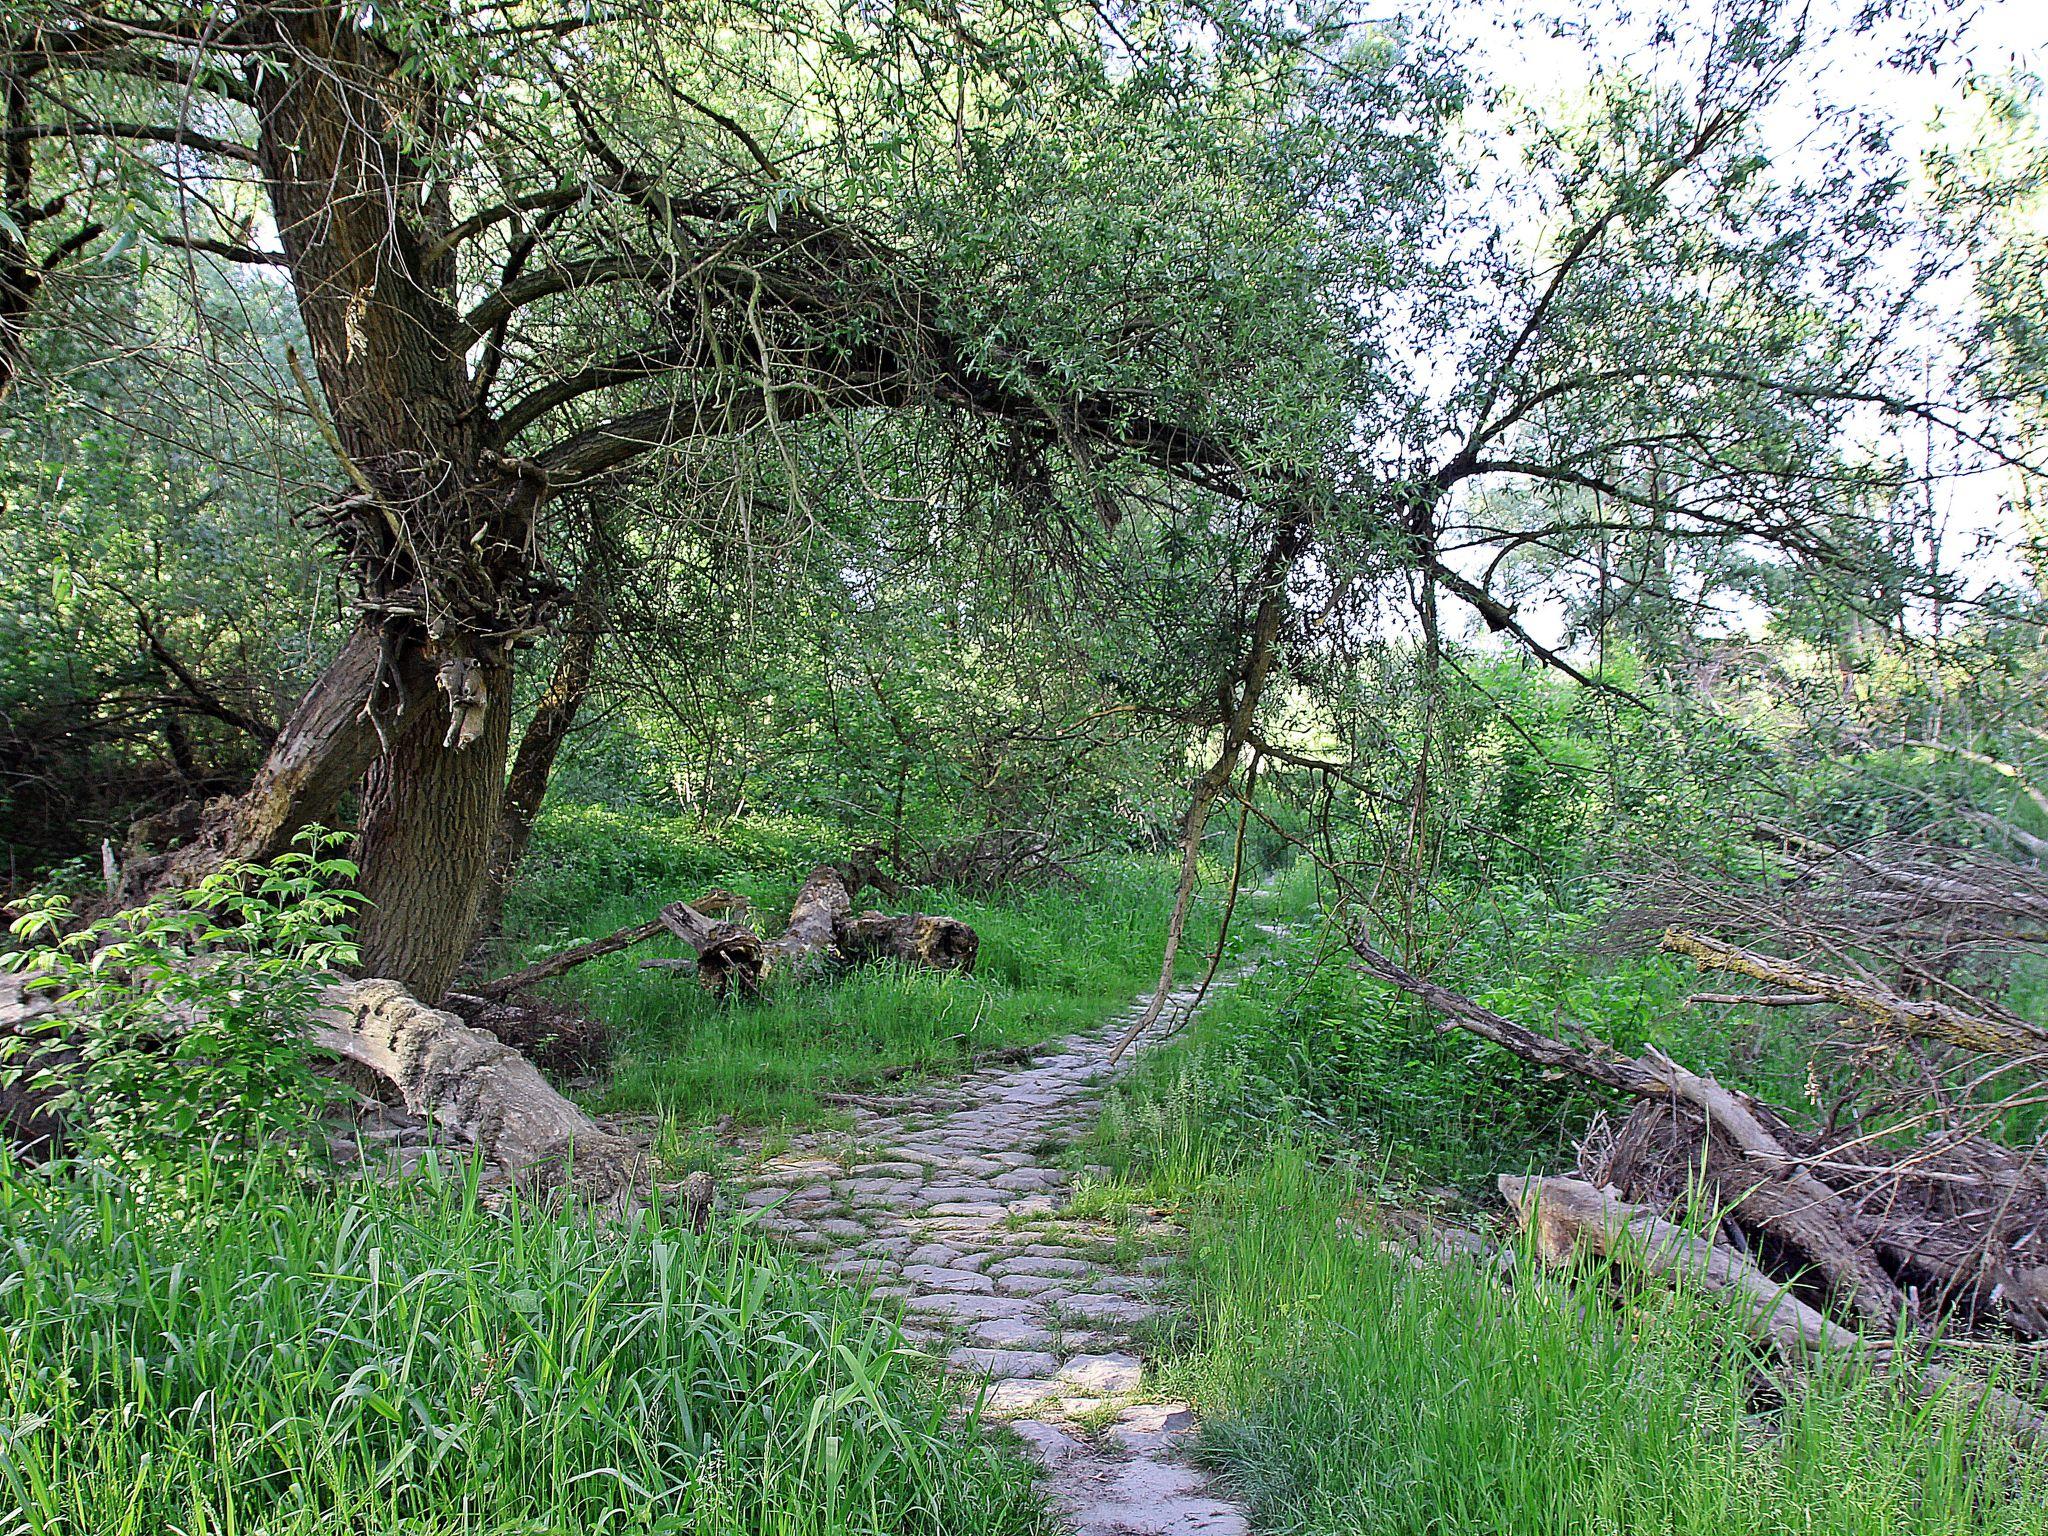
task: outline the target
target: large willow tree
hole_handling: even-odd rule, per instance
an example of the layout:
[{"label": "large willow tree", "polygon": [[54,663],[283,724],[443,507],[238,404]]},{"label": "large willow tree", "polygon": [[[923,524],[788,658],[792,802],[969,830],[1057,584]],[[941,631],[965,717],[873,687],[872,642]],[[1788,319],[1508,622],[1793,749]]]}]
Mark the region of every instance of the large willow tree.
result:
[{"label": "large willow tree", "polygon": [[[1367,594],[1393,581],[1525,636],[1499,556],[1545,550],[1558,570],[1619,538],[1675,570],[1688,547],[1764,549],[1892,580],[1884,516],[1904,473],[1882,425],[1904,417],[1968,437],[1934,390],[1915,293],[1939,261],[1917,253],[1901,181],[1853,112],[1830,112],[1796,168],[1776,167],[1769,118],[1817,72],[1800,17],[1767,0],[1724,7],[1711,26],[1669,28],[1644,69],[1602,76],[1551,120],[1469,87],[1425,29],[1344,14],[1231,15],[1200,6],[750,7],[713,0],[126,3],[5,8],[9,224],[0,341],[17,338],[41,283],[91,251],[130,242],[288,286],[305,342],[279,392],[328,444],[334,494],[308,508],[357,590],[355,629],[285,723],[247,794],[215,805],[192,843],[129,870],[132,888],[185,880],[224,857],[263,857],[362,785],[363,964],[438,995],[467,944],[504,795],[514,653],[557,619],[563,587],[544,557],[559,510],[633,480],[635,507],[712,448],[755,466],[736,494],[847,512],[882,482],[873,515],[948,540],[1061,560],[1132,650],[1116,684],[1175,727],[1223,733],[1187,820],[1189,843],[1252,749],[1277,678],[1312,675]],[[879,420],[892,464],[878,481],[864,454]]]}]

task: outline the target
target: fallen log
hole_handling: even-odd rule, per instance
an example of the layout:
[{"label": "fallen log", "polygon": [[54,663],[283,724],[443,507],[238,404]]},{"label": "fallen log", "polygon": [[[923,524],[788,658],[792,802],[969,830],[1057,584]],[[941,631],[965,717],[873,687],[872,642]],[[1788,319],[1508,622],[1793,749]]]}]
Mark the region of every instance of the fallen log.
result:
[{"label": "fallen log", "polygon": [[851,898],[840,870],[833,865],[821,865],[813,868],[796,898],[785,931],[768,945],[772,963],[778,960],[800,974],[815,973],[837,963],[844,958],[838,942],[838,926],[851,915]]},{"label": "fallen log", "polygon": [[2048,1434],[2048,1414],[2006,1391],[1937,1363],[1897,1358],[1888,1341],[1873,1342],[1829,1319],[1732,1249],[1705,1241],[1664,1220],[1648,1208],[1631,1204],[1585,1181],[1571,1178],[1501,1175],[1496,1184],[1524,1229],[1532,1232],[1539,1257],[1556,1265],[1583,1249],[1615,1262],[1636,1262],[1656,1274],[1698,1283],[1733,1300],[1737,1313],[1784,1357],[1795,1360],[1811,1355],[1863,1355],[1925,1397],[1951,1390],[1999,1421],[2025,1445],[2036,1445]]},{"label": "fallen log", "polygon": [[872,910],[842,918],[835,931],[837,946],[848,963],[857,965],[893,961],[919,968],[972,974],[978,952],[978,936],[972,927],[953,918],[920,913],[893,916]]},{"label": "fallen log", "polygon": [[[678,932],[665,910],[647,922],[625,926],[607,935],[579,943],[507,975],[471,988],[472,995],[488,1000],[498,1000],[592,960],[623,950],[665,932]],[[692,931],[708,934],[715,925],[709,920],[720,915],[746,911],[746,899],[724,891],[711,891],[691,904],[673,903],[699,921],[688,925]],[[678,933],[688,941],[691,933]]]},{"label": "fallen log", "polygon": [[811,977],[841,966],[895,961],[918,968],[972,973],[978,950],[978,936],[970,926],[953,918],[920,913],[893,916],[872,910],[855,915],[843,872],[833,865],[814,867],[795,900],[785,931],[768,941],[742,923],[717,918],[719,912],[744,913],[744,899],[716,891],[693,903],[670,903],[653,919],[571,947],[472,991],[483,1000],[499,999],[596,958],[619,951],[666,931],[683,940],[695,952],[695,960],[655,959],[641,962],[641,969],[694,970],[703,986],[719,995],[755,996],[775,970]]},{"label": "fallen log", "polygon": [[547,1084],[529,1060],[488,1033],[464,1024],[456,1015],[424,1005],[396,981],[372,980],[337,983],[326,988],[311,1024],[311,1043],[363,1066],[393,1084],[410,1112],[429,1118],[477,1147],[527,1194],[542,1196],[564,1193],[617,1211],[636,1205],[651,1189],[650,1161],[638,1146],[606,1131]]},{"label": "fallen log", "polygon": [[657,918],[661,925],[693,948],[700,985],[720,996],[735,992],[748,996],[758,993],[767,962],[766,951],[758,935],[742,924],[714,918],[692,905],[676,902],[664,907]]},{"label": "fallen log", "polygon": [[1540,1066],[1567,1070],[1645,1100],[1672,1105],[1669,1137],[1659,1144],[1677,1177],[1672,1197],[1701,1197],[1781,1248],[1795,1266],[1819,1275],[1838,1305],[1883,1331],[1892,1328],[1907,1306],[1906,1297],[1885,1269],[1849,1201],[1812,1173],[1785,1142],[1790,1130],[1777,1114],[1709,1077],[1690,1072],[1654,1049],[1632,1059],[1589,1037],[1584,1049],[1544,1036],[1436,983],[1415,976],[1374,948],[1361,928],[1348,941],[1366,970],[1417,997],[1459,1027]]}]

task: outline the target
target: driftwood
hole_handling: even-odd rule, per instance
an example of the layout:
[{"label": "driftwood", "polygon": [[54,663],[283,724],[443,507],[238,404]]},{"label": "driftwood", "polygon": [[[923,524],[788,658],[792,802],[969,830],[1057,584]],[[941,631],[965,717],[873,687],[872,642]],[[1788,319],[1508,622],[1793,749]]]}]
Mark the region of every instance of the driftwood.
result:
[{"label": "driftwood", "polygon": [[1799,1138],[1778,1112],[1653,1050],[1632,1059],[1591,1038],[1581,1047],[1542,1035],[1433,982],[1414,976],[1373,947],[1362,929],[1351,935],[1351,948],[1368,971],[1416,996],[1459,1027],[1540,1066],[1569,1071],[1638,1098],[1642,1104],[1585,1173],[1673,1208],[1704,1203],[1707,1215],[1730,1222],[1801,1283],[1818,1283],[1838,1308],[1885,1333],[1910,1309],[1908,1296],[1888,1269],[1872,1231],[1874,1204],[1852,1199],[1815,1169],[1812,1145]]},{"label": "driftwood", "polygon": [[327,987],[313,1021],[311,1043],[370,1069],[396,1087],[410,1112],[428,1117],[478,1148],[529,1194],[567,1193],[617,1210],[638,1202],[651,1187],[651,1166],[636,1145],[607,1131],[553,1089],[523,1055],[450,1013],[425,1006],[395,981],[364,980]]},{"label": "driftwood", "polygon": [[1648,1207],[1631,1204],[1583,1180],[1502,1175],[1497,1186],[1523,1226],[1532,1231],[1539,1256],[1551,1263],[1564,1263],[1575,1251],[1586,1250],[1611,1260],[1637,1263],[1657,1274],[1692,1281],[1729,1297],[1744,1320],[1786,1358],[1796,1360],[1809,1355],[1861,1353],[1924,1395],[1951,1392],[1999,1420],[2027,1445],[2038,1444],[2048,1432],[2048,1415],[2011,1394],[1936,1363],[1895,1359],[1888,1343],[1872,1343],[1826,1317],[1733,1249],[1703,1240],[1666,1221]]},{"label": "driftwood", "polygon": [[744,900],[719,891],[694,903],[671,903],[654,919],[569,948],[510,975],[474,989],[478,997],[498,999],[595,958],[617,952],[665,931],[683,940],[696,952],[695,960],[658,959],[641,962],[641,969],[694,970],[705,988],[719,994],[756,995],[773,971],[816,976],[838,967],[895,961],[918,968],[972,973],[978,950],[978,936],[970,926],[953,918],[917,913],[891,916],[874,910],[854,914],[844,874],[836,866],[817,866],[798,894],[783,934],[766,941],[744,924],[715,918],[717,911],[743,912]]}]

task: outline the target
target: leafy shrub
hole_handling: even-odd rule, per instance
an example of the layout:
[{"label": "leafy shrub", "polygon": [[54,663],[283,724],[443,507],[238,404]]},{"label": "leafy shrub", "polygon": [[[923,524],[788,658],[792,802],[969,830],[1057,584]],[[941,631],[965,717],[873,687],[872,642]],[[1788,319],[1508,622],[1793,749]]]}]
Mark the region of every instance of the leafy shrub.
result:
[{"label": "leafy shrub", "polygon": [[195,890],[74,927],[71,897],[55,893],[25,903],[10,929],[25,946],[0,958],[0,964],[29,976],[28,985],[60,1006],[0,1046],[0,1068],[48,1103],[75,1131],[79,1151],[138,1176],[177,1171],[217,1147],[243,1154],[291,1147],[323,1101],[322,1085],[307,1066],[303,1033],[325,971],[354,962],[347,922],[359,898],[345,887],[357,868],[332,852],[342,836],[314,829],[300,835],[299,847],[266,865],[231,865],[206,878]]}]

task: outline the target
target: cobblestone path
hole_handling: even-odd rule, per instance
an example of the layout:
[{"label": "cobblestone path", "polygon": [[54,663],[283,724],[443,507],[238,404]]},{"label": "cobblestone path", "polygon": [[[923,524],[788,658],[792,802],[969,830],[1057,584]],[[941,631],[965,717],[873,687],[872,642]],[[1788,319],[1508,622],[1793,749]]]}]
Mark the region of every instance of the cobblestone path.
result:
[{"label": "cobblestone path", "polygon": [[[1196,1419],[1186,1404],[1160,1400],[1151,1389],[1146,1345],[1163,1321],[1163,1255],[1114,1257],[1135,1248],[1172,1246],[1178,1229],[1157,1221],[1125,1234],[1067,1211],[1069,1173],[1055,1164],[1059,1152],[1092,1122],[1111,1049],[1135,1014],[1057,1043],[1030,1065],[986,1070],[908,1105],[859,1109],[852,1130],[808,1136],[750,1169],[746,1197],[761,1227],[820,1257],[828,1269],[903,1308],[906,1337],[980,1388],[984,1419],[1008,1423],[1046,1470],[1048,1492],[1075,1536],[1246,1536],[1247,1519],[1187,1456]],[[1178,992],[1161,1019],[1172,1019],[1192,998]]]}]

